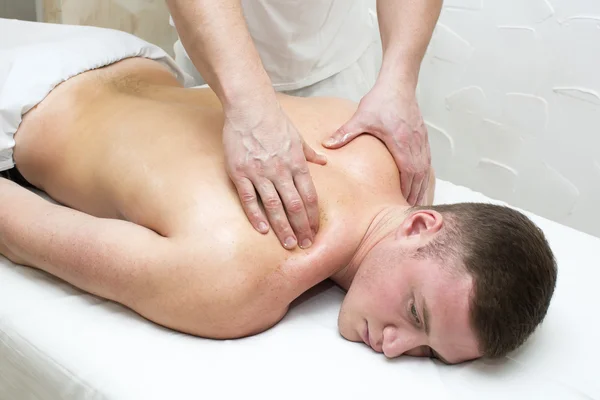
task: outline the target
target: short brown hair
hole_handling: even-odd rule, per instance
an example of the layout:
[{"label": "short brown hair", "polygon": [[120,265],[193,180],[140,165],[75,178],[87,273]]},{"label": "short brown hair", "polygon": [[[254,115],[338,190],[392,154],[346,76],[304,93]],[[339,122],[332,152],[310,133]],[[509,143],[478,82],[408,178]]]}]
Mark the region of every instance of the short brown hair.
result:
[{"label": "short brown hair", "polygon": [[423,252],[433,253],[446,260],[455,259],[474,279],[471,303],[471,323],[478,337],[479,349],[484,357],[494,358],[503,356],[519,347],[535,330],[545,317],[555,288],[557,273],[556,261],[543,232],[524,214],[510,207],[484,203],[461,203],[426,207],[414,207],[410,210],[429,209],[437,211],[444,216],[446,232]]}]

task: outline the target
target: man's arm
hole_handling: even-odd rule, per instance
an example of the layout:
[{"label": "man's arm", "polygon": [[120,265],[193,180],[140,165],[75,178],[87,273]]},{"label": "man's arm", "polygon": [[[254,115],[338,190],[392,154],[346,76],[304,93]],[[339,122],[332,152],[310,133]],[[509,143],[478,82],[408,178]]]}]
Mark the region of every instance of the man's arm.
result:
[{"label": "man's arm", "polygon": [[[397,104],[403,104],[401,112],[405,115],[408,129],[405,130],[407,138],[400,142],[411,150],[395,157],[403,175],[401,181],[402,190],[409,204],[418,204],[428,200],[430,176],[432,174],[430,150],[426,128],[416,100],[416,88],[422,62],[441,12],[443,0],[377,0],[377,10],[383,50],[383,61],[379,80],[405,99]],[[403,134],[397,134],[399,139]]]},{"label": "man's arm", "polygon": [[378,17],[383,49],[383,62],[376,84],[361,101],[357,111],[351,119],[340,128],[323,144],[327,147],[338,148],[345,145],[361,134],[366,133],[374,135],[385,143],[395,160],[400,172],[402,192],[410,205],[425,203],[431,164],[431,159],[427,131],[416,98],[416,88],[421,64],[441,11],[443,0],[377,0]]},{"label": "man's arm", "polygon": [[443,0],[377,0],[378,17],[383,49],[383,62],[379,78],[390,85],[394,85],[397,90],[408,90],[415,91],[422,61],[441,11]]},{"label": "man's arm", "polygon": [[276,104],[275,93],[249,33],[241,9],[240,0],[223,0],[219,1],[209,0],[166,0],[182,43],[194,65],[208,84],[218,96],[224,108],[250,106],[257,101],[269,104]]},{"label": "man's arm", "polygon": [[[302,248],[310,247],[319,228],[318,198],[306,161],[322,164],[326,163],[325,157],[316,153],[303,139],[279,105],[273,88],[249,33],[241,9],[240,0],[167,0],[168,6],[185,49],[196,68],[221,100],[225,116],[223,138],[227,171],[237,190],[243,209],[255,229],[263,233],[268,232],[270,222],[276,235],[286,249],[293,249],[298,243]],[[265,213],[259,205],[259,196],[264,206]]]},{"label": "man's arm", "polygon": [[98,218],[48,201],[34,193],[4,178],[0,179],[0,254],[19,264],[37,268],[60,278],[81,289],[104,298],[132,307],[141,299],[152,295],[154,289],[151,277],[172,262],[175,253],[169,240],[146,228],[126,221]]},{"label": "man's arm", "polygon": [[236,338],[264,331],[282,318],[287,309],[276,309],[273,305],[258,301],[251,303],[237,293],[225,293],[208,303],[198,300],[207,298],[197,291],[192,295],[182,288],[181,279],[187,277],[186,271],[193,267],[197,259],[184,250],[190,246],[181,246],[182,241],[162,236],[151,230],[128,221],[96,217],[61,205],[54,204],[9,180],[0,177],[0,254],[15,263],[40,269],[63,280],[80,289],[103,298],[122,304],[148,319],[169,328],[200,336],[215,338]]}]

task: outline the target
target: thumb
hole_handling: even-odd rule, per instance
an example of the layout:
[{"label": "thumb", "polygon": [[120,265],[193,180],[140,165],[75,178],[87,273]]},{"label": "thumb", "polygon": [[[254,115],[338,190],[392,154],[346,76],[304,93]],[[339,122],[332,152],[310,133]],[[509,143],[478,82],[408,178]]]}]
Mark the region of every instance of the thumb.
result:
[{"label": "thumb", "polygon": [[354,116],[327,139],[323,142],[323,146],[327,148],[336,149],[342,147],[350,142],[358,136],[365,132],[364,126],[356,116]]},{"label": "thumb", "polygon": [[305,157],[308,162],[311,162],[317,164],[324,165],[327,163],[327,159],[325,155],[321,154],[318,153],[303,140],[303,149]]}]

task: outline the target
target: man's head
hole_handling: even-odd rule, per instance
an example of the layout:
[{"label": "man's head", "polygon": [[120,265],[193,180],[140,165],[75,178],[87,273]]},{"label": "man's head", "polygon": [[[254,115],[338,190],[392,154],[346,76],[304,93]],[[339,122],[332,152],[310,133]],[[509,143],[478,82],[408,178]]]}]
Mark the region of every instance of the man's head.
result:
[{"label": "man's head", "polygon": [[541,230],[523,214],[511,208],[491,204],[463,203],[457,204],[410,208],[399,226],[371,249],[360,265],[341,308],[338,322],[341,334],[349,340],[366,342],[389,357],[405,354],[413,356],[435,356],[449,363],[458,363],[483,356],[493,358],[502,356],[520,346],[544,319],[554,291],[557,272],[553,254]]}]

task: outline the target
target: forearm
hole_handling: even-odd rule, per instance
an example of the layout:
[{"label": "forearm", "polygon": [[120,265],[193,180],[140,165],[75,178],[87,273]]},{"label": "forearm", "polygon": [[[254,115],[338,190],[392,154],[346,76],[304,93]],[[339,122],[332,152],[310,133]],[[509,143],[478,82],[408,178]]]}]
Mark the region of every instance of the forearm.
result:
[{"label": "forearm", "polygon": [[432,36],[433,31],[440,15],[443,0],[377,0],[377,10],[383,48],[383,62],[379,78],[392,86],[397,85],[402,88],[416,88],[420,68],[423,58]]},{"label": "forearm", "polygon": [[154,267],[164,261],[168,240],[145,228],[125,221],[97,218],[69,208],[54,204],[27,190],[5,179],[0,179],[0,250],[10,259],[21,264],[41,269],[70,283],[78,288],[114,301],[125,302],[143,290]]},{"label": "forearm", "polygon": [[232,106],[238,107],[260,101],[275,100],[275,94],[247,28],[241,9],[240,0],[166,0],[183,45],[195,66],[209,85],[215,92],[225,108]]}]

